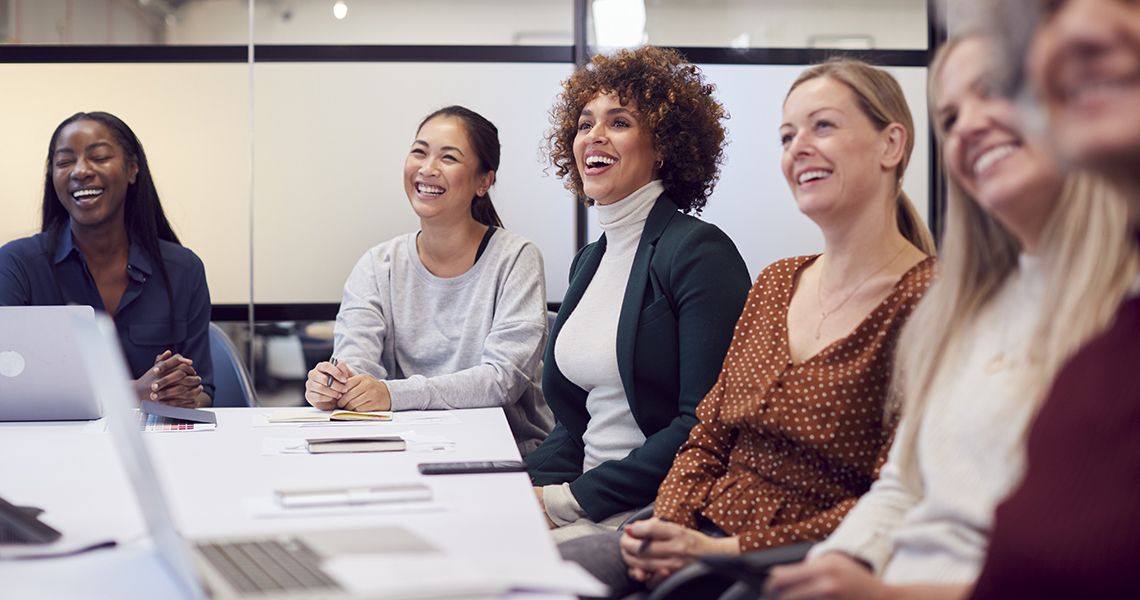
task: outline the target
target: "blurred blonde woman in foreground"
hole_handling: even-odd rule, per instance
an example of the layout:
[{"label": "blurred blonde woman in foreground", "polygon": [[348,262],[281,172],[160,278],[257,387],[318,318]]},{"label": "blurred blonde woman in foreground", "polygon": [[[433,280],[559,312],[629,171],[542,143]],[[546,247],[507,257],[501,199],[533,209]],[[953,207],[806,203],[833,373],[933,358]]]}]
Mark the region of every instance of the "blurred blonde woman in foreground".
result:
[{"label": "blurred blonde woman in foreground", "polygon": [[1085,342],[1108,326],[1136,271],[1136,257],[1129,249],[1125,206],[1103,181],[1084,171],[1064,176],[1044,145],[1024,135],[1014,103],[993,93],[988,68],[995,51],[988,37],[970,36],[949,40],[932,63],[929,98],[950,179],[948,217],[941,257],[941,274],[903,332],[896,364],[903,416],[899,434],[880,478],[827,540],[814,547],[805,563],[774,569],[767,585],[772,598],[957,598],[968,593],[985,559],[995,506],[1022,477],[1025,467],[1025,435],[1058,368]]}]

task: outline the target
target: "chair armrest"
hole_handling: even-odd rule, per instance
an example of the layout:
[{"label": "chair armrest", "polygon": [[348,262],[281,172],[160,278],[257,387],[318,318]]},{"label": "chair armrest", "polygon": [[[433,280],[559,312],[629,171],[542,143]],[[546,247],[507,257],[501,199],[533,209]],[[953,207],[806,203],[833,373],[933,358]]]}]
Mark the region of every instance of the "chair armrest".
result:
[{"label": "chair armrest", "polygon": [[678,571],[666,579],[651,591],[648,600],[685,600],[695,598],[717,598],[736,581],[731,576],[714,570],[702,562],[696,562]]},{"label": "chair armrest", "polygon": [[804,561],[808,552],[815,542],[802,542],[796,544],[744,553],[738,556],[720,555],[708,555],[700,557],[700,560],[716,570],[726,571],[745,572],[753,574],[766,572],[775,566]]},{"label": "chair armrest", "polygon": [[[732,587],[733,598],[758,597],[770,570],[776,566],[804,561],[814,542],[804,542],[780,547],[746,553],[738,556],[710,555],[700,557],[701,563],[711,571],[732,579],[738,583]],[[755,595],[746,594],[746,590],[751,590]]]},{"label": "chair armrest", "polygon": [[650,503],[650,504],[636,511],[630,515],[622,522],[618,528],[618,530],[622,530],[630,524],[641,520],[645,520],[653,517],[654,507],[655,503]]}]

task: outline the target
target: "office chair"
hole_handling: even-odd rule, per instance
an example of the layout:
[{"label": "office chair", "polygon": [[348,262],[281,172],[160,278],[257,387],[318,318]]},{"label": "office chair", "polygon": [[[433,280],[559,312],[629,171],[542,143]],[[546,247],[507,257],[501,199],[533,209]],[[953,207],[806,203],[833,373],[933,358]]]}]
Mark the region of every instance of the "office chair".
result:
[{"label": "office chair", "polygon": [[256,406],[256,397],[246,369],[240,360],[235,346],[224,331],[217,325],[211,322],[209,328],[209,339],[214,375],[215,392],[213,407],[249,407]]},{"label": "office chair", "polygon": [[665,580],[650,594],[650,600],[676,599],[702,597],[724,600],[755,600],[761,598],[763,587],[769,571],[775,566],[799,562],[805,559],[814,542],[803,542],[785,546],[750,552],[737,556],[712,555],[701,557],[700,561],[682,569]]}]

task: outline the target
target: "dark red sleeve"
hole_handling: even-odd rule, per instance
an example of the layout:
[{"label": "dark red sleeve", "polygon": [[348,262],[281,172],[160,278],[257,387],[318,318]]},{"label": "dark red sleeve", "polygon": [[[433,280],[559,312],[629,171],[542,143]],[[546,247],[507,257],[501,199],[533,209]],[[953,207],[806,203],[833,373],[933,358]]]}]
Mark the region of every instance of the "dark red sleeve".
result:
[{"label": "dark red sleeve", "polygon": [[1026,475],[1021,485],[998,507],[988,556],[972,597],[978,599],[1037,598],[1140,598],[1140,298],[1124,304],[1113,327],[1083,349],[1061,370],[1028,438]]}]

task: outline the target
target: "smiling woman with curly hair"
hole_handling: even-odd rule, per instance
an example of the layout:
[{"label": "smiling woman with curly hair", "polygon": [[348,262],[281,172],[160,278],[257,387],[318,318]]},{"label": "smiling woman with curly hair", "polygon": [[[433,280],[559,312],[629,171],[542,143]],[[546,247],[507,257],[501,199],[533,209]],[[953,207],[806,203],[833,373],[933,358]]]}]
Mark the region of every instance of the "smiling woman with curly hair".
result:
[{"label": "smiling woman with curly hair", "polygon": [[551,112],[553,129],[546,138],[552,164],[572,192],[595,209],[605,235],[579,252],[571,266],[570,285],[550,337],[544,357],[543,392],[558,422],[551,436],[526,458],[536,492],[558,541],[615,528],[632,511],[651,502],[679,447],[696,421],[695,408],[716,379],[751,282],[745,264],[733,243],[721,230],[685,213],[700,212],[715,184],[723,154],[725,112],[699,70],[673,51],[649,47],[598,57],[570,77]]},{"label": "smiling woman with curly hair", "polygon": [[565,186],[591,206],[596,201],[583,190],[583,176],[577,167],[574,149],[583,110],[594,97],[613,94],[622,106],[635,105],[660,163],[655,172],[671,199],[684,213],[701,212],[718,179],[726,133],[721,121],[729,117],[724,108],[712,95],[715,87],[705,81],[699,68],[684,61],[678,52],[660,48],[648,47],[611,56],[598,55],[585,69],[579,69],[564,85],[564,90],[551,112],[553,127],[547,138],[550,159],[558,176],[567,179]]}]

